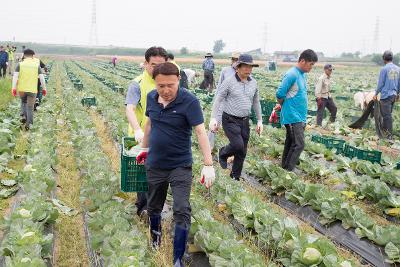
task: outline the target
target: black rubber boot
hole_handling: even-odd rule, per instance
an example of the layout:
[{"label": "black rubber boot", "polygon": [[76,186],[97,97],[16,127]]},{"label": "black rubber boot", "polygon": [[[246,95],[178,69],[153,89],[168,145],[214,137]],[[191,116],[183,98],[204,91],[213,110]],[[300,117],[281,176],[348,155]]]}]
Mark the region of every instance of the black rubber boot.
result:
[{"label": "black rubber boot", "polygon": [[152,241],[151,246],[152,244],[153,249],[157,249],[160,247],[161,243],[161,229],[162,231],[161,224],[161,216],[159,215],[155,215],[157,216],[149,216],[150,222],[150,233]]},{"label": "black rubber boot", "polygon": [[181,226],[177,225],[175,225],[174,244],[174,249],[173,254],[174,258],[173,261],[174,267],[182,267],[184,266],[182,260],[183,257],[185,252],[188,236],[189,230]]}]

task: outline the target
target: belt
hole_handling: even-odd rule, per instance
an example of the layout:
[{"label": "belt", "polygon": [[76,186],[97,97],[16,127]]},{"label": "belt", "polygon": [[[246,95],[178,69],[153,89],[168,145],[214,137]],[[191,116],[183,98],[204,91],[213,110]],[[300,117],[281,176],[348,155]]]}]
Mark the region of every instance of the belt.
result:
[{"label": "belt", "polygon": [[224,114],[232,118],[239,120],[245,120],[249,119],[249,116],[244,117],[240,117],[228,114],[229,113],[223,112]]}]

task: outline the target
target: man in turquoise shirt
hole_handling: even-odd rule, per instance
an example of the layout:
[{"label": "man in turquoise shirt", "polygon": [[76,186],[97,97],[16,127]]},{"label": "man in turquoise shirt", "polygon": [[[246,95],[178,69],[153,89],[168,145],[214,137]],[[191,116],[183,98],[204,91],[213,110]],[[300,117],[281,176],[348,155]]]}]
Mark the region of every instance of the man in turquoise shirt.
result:
[{"label": "man in turquoise shirt", "polygon": [[385,66],[381,69],[377,88],[375,93],[374,100],[377,100],[377,96],[380,92],[381,95],[380,100],[380,107],[383,120],[382,123],[382,127],[386,134],[387,138],[391,139],[393,127],[392,116],[393,107],[397,97],[400,92],[400,68],[393,63],[393,53],[390,51],[385,51],[383,55],[383,59]]},{"label": "man in turquoise shirt", "polygon": [[281,123],[286,127],[286,137],[284,149],[282,157],[282,168],[293,171],[304,148],[304,132],[306,123],[308,102],[307,95],[307,85],[305,77],[305,73],[310,72],[313,66],[318,60],[317,54],[312,49],[307,49],[300,54],[297,65],[286,72],[276,94],[277,100],[281,107]]}]

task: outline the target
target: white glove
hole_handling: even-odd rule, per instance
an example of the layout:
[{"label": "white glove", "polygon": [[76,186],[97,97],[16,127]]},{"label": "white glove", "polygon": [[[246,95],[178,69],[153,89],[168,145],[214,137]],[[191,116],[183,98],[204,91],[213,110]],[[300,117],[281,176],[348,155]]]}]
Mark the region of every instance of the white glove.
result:
[{"label": "white glove", "polygon": [[209,130],[212,130],[210,131],[215,132],[218,128],[218,123],[216,119],[215,118],[211,118],[210,121],[209,126]]},{"label": "white glove", "polygon": [[143,133],[142,129],[137,129],[139,130],[134,130],[134,137],[137,142],[140,143],[142,142],[144,137],[144,133]]},{"label": "white glove", "polygon": [[200,182],[201,184],[205,185],[206,188],[210,188],[214,182],[215,180],[215,171],[213,167],[214,166],[203,166],[201,173]]},{"label": "white glove", "polygon": [[262,134],[263,129],[263,125],[262,121],[258,121],[257,124],[256,132],[260,135]]}]

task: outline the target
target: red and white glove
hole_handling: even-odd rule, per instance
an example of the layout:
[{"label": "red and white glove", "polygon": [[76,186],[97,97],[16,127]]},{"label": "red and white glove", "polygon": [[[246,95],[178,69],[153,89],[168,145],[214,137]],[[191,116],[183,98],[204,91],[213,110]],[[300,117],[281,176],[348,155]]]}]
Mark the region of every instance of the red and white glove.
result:
[{"label": "red and white glove", "polygon": [[271,123],[277,123],[278,119],[278,117],[276,113],[276,111],[274,108],[270,116],[269,121]]},{"label": "red and white glove", "polygon": [[277,111],[281,110],[281,104],[276,104],[276,105],[273,109]]},{"label": "red and white glove", "polygon": [[142,164],[144,164],[146,160],[148,155],[148,150],[150,149],[146,148],[141,148],[139,153],[138,154],[136,158],[137,163]]},{"label": "red and white glove", "polygon": [[12,88],[12,91],[11,92],[14,97],[16,97],[17,93],[17,92],[16,88]]},{"label": "red and white glove", "polygon": [[45,96],[46,96],[47,92],[46,88],[43,88],[42,91],[42,95]]},{"label": "red and white glove", "polygon": [[215,180],[215,171],[213,167],[214,166],[203,166],[201,173],[200,182],[203,186],[204,185],[207,189],[211,187]]}]

